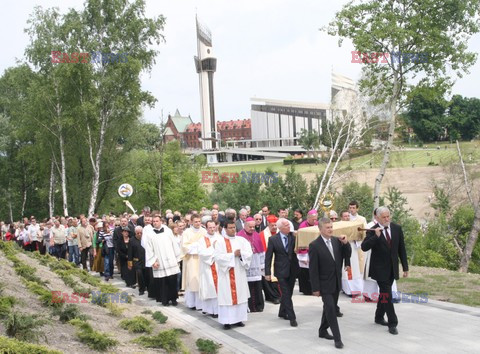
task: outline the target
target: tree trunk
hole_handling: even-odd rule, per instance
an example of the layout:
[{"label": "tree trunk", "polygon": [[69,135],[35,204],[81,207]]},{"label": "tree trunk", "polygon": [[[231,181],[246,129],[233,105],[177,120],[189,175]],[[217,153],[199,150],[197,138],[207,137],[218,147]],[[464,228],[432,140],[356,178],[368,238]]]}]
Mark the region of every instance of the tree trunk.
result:
[{"label": "tree trunk", "polygon": [[93,215],[95,211],[96,204],[98,193],[100,178],[101,157],[103,152],[106,131],[108,116],[106,112],[102,111],[100,131],[98,149],[95,156],[95,160],[93,160],[93,147],[91,137],[90,129],[88,128],[90,140],[90,154],[92,165],[93,170],[92,183],[88,213],[89,217]]},{"label": "tree trunk", "polygon": [[26,173],[24,165],[23,173],[23,177],[22,190],[23,195],[22,200],[21,216],[22,218],[25,216],[24,214],[27,197],[27,193],[26,178]]},{"label": "tree trunk", "polygon": [[387,168],[390,158],[391,149],[393,145],[394,134],[395,128],[395,123],[397,103],[400,91],[400,88],[397,75],[395,73],[394,78],[393,93],[392,98],[390,102],[390,122],[389,127],[388,138],[387,143],[384,149],[384,155],[381,167],[379,173],[375,179],[374,194],[374,208],[379,208],[381,184]]},{"label": "tree trunk", "polygon": [[64,145],[64,141],[62,124],[61,119],[62,111],[62,107],[60,102],[57,83],[55,81],[55,89],[57,101],[55,109],[56,110],[56,114],[58,129],[58,135],[60,151],[60,160],[61,158],[60,165],[61,163],[60,169],[60,173],[62,190],[63,208],[63,212],[64,216],[68,216],[68,206],[66,174],[66,167]]},{"label": "tree trunk", "polygon": [[61,170],[61,178],[62,190],[63,208],[63,212],[64,216],[68,216],[68,201],[67,197],[66,176],[65,156],[64,147],[64,139],[62,133],[60,132],[59,136],[60,148]]},{"label": "tree trunk", "polygon": [[468,272],[468,269],[472,254],[477,241],[480,228],[480,208],[477,207],[475,213],[473,225],[467,240],[463,254],[461,258],[460,263],[459,271],[464,273]]},{"label": "tree trunk", "polygon": [[55,193],[55,170],[54,166],[55,164],[53,159],[52,158],[51,165],[50,179],[49,196],[49,217],[52,218],[54,214]]}]

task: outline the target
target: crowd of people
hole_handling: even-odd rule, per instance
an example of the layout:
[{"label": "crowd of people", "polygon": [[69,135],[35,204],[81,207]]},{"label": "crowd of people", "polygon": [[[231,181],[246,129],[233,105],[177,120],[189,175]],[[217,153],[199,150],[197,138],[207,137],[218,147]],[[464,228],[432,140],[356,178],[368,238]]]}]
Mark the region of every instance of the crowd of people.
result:
[{"label": "crowd of people", "polygon": [[[257,214],[247,206],[238,211],[229,208],[222,212],[216,204],[210,209],[192,210],[183,215],[178,211],[167,210],[163,215],[145,206],[140,216],[125,213],[119,217],[113,215],[66,217],[55,217],[37,222],[36,217],[24,218],[22,222],[6,224],[2,222],[0,228],[2,240],[16,242],[27,251],[38,252],[65,259],[86,270],[99,273],[107,281],[113,279],[115,267],[127,286],[139,289],[139,295],[145,294],[166,306],[178,306],[178,296],[183,294],[185,306],[213,317],[227,330],[235,326],[244,327],[248,312],[262,312],[267,301],[279,306],[278,316],[289,321],[292,327],[298,326],[292,299],[294,286],[298,278],[300,292],[306,295],[322,296],[324,306],[318,337],[335,340],[335,347],[343,348],[337,318],[343,316],[338,305],[338,297],[341,290],[349,296],[361,296],[375,302],[379,293],[387,296],[377,303],[375,322],[389,327],[389,333],[397,334],[397,320],[393,306],[392,289],[396,290],[394,281],[398,278],[398,258],[407,277],[408,268],[403,234],[400,226],[390,222],[390,211],[384,206],[376,210],[370,223],[358,214],[359,204],[352,200],[348,209],[338,214],[332,210],[322,215],[315,209],[306,213],[298,209],[293,212],[293,218],[288,219],[289,209],[281,209],[274,213],[265,204]],[[369,230],[365,239],[350,240],[344,235],[333,237],[333,224],[338,221],[359,221]],[[306,248],[295,248],[298,230],[307,227],[318,227],[318,237]]]}]

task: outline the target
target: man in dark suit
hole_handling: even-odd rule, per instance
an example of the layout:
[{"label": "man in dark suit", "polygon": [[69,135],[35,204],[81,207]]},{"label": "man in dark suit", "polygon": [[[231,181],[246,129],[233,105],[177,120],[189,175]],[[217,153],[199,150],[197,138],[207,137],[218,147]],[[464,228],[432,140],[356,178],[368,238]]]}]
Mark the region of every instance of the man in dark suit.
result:
[{"label": "man in dark suit", "polygon": [[[378,284],[380,292],[375,315],[375,323],[389,327],[390,334],[398,334],[397,326],[398,321],[392,300],[392,284],[394,279],[399,280],[399,265],[398,259],[400,258],[403,270],[403,277],[408,277],[408,264],[403,232],[401,226],[390,222],[390,210],[386,207],[379,207],[376,211],[376,216],[377,222],[373,227],[374,231],[368,231],[366,237],[361,246],[363,251],[372,250],[371,255],[369,275],[372,279],[376,280]],[[385,321],[384,317],[385,313],[387,314],[388,322]]]},{"label": "man in dark suit", "polygon": [[[323,308],[321,323],[319,330],[319,338],[334,339],[336,348],[343,348],[341,337],[336,314],[336,306],[342,285],[341,281],[342,277],[342,265],[344,261],[347,271],[350,266],[351,247],[347,240],[346,236],[332,237],[333,233],[333,225],[331,220],[327,218],[322,218],[319,222],[318,226],[320,231],[320,236],[309,245],[309,269],[312,288],[312,292],[314,296],[322,296]],[[331,328],[333,336],[328,333],[327,328]]]},{"label": "man in dark suit", "polygon": [[287,219],[281,217],[277,222],[277,226],[279,230],[277,234],[269,238],[265,261],[265,279],[271,282],[271,267],[273,254],[275,255],[274,266],[274,276],[277,277],[281,292],[280,308],[278,316],[290,320],[290,324],[293,328],[297,326],[296,316],[293,308],[292,295],[295,281],[299,271],[299,265],[297,257],[294,251],[295,239],[294,235],[290,231],[290,225]]},{"label": "man in dark suit", "polygon": [[239,212],[239,217],[236,221],[236,228],[237,232],[239,232],[245,228],[245,222],[247,218],[248,214],[246,209],[244,208],[242,208]]}]

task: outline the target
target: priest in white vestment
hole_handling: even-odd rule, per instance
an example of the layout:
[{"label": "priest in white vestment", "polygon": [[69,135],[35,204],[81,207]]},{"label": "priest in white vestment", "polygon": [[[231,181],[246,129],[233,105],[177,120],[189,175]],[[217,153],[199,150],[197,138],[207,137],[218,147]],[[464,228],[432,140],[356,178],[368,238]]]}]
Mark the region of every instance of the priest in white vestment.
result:
[{"label": "priest in white vestment", "polygon": [[[352,250],[350,262],[351,264],[350,277],[347,272],[343,271],[342,282],[342,289],[344,293],[350,296],[354,296],[362,292],[364,284],[364,253],[361,249],[362,240],[357,240],[353,241],[349,241]],[[365,229],[367,224],[365,217],[358,214],[358,203],[352,200],[349,204],[350,221],[362,221],[364,225]]]},{"label": "priest in white vestment", "polygon": [[232,325],[243,327],[244,323],[247,319],[249,292],[249,288],[247,278],[247,269],[249,268],[253,253],[251,244],[245,238],[236,236],[236,227],[234,221],[226,221],[226,236],[219,239],[215,244],[215,253],[214,257],[218,270],[218,322],[224,325],[224,329],[230,329]]},{"label": "priest in white vestment", "polygon": [[178,293],[176,283],[177,275],[180,271],[178,264],[181,258],[181,251],[171,230],[167,227],[163,225],[160,216],[155,216],[153,219],[153,228],[145,228],[145,238],[144,243],[146,263],[151,265],[153,274],[153,279],[157,303],[161,301],[164,306],[168,306],[170,301],[175,307],[177,304]]},{"label": "priest in white vestment", "polygon": [[185,291],[185,305],[191,309],[202,310],[202,302],[199,295],[199,269],[198,246],[198,241],[206,235],[206,230],[201,227],[201,219],[198,214],[194,214],[191,218],[192,226],[183,232],[182,249],[184,255],[182,273],[182,287]]},{"label": "priest in white vestment", "polygon": [[218,303],[217,298],[218,276],[217,266],[214,259],[214,244],[222,237],[216,231],[216,224],[212,219],[206,222],[207,234],[198,241],[199,271],[199,295],[202,302],[202,309],[203,313],[212,315],[214,318],[218,317]]}]

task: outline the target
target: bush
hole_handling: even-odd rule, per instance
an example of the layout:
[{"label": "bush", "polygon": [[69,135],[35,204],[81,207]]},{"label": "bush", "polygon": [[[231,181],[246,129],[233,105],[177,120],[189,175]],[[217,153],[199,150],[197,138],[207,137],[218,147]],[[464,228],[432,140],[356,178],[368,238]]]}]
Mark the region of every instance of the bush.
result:
[{"label": "bush", "polygon": [[183,348],[183,344],[179,337],[179,332],[175,329],[169,329],[171,330],[160,331],[157,335],[153,336],[142,336],[132,341],[147,348],[161,348],[169,352],[175,352],[179,351]]},{"label": "bush", "polygon": [[87,316],[81,313],[79,307],[73,304],[68,304],[64,309],[60,309],[55,312],[55,314],[59,316],[59,320],[63,323],[69,322],[70,320],[77,319],[84,321],[88,320],[87,319]]},{"label": "bush", "polygon": [[214,354],[218,353],[218,349],[222,346],[221,345],[211,340],[207,339],[203,339],[199,338],[196,342],[196,344],[198,349],[201,353],[210,354]]},{"label": "bush", "polygon": [[144,317],[140,316],[137,316],[131,319],[125,319],[120,322],[119,326],[122,328],[127,330],[132,333],[151,333],[152,331],[152,324],[149,320]]},{"label": "bush", "polygon": [[107,334],[100,332],[95,331],[87,322],[78,319],[74,319],[68,322],[77,328],[77,335],[81,342],[84,343],[92,349],[99,351],[105,351],[108,349],[117,345],[118,341],[109,337]]},{"label": "bush", "polygon": [[16,339],[4,337],[5,336],[0,336],[0,352],[3,353],[28,354],[61,354],[61,351],[51,350],[43,346],[23,342]]},{"label": "bush", "polygon": [[34,282],[29,281],[25,281],[25,284],[28,290],[32,292],[37,295],[38,295],[40,301],[46,306],[50,306],[56,308],[58,308],[63,307],[63,303],[59,300],[54,300],[54,295],[56,299],[56,297],[53,292]]},{"label": "bush", "polygon": [[114,316],[115,317],[121,317],[123,312],[126,309],[124,308],[112,303],[106,303],[105,306],[109,311],[110,315]]},{"label": "bush", "polygon": [[317,158],[306,157],[308,158],[296,159],[284,159],[283,161],[283,165],[300,164],[307,164],[318,163],[321,161]]},{"label": "bush", "polygon": [[153,319],[154,319],[161,324],[163,324],[167,321],[168,317],[164,315],[161,311],[157,311],[152,314]]},{"label": "bush", "polygon": [[4,321],[6,333],[9,337],[13,337],[19,340],[37,342],[39,336],[41,332],[37,330],[39,326],[40,327],[44,325],[48,321],[41,319],[37,319],[38,315],[31,315],[23,314],[16,312],[11,312],[8,316]]},{"label": "bush", "polygon": [[16,302],[15,298],[11,296],[3,296],[1,297],[0,298],[0,318],[4,318],[8,316],[13,306]]}]

